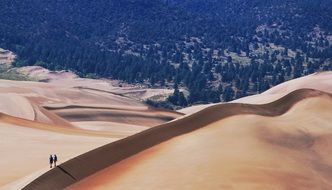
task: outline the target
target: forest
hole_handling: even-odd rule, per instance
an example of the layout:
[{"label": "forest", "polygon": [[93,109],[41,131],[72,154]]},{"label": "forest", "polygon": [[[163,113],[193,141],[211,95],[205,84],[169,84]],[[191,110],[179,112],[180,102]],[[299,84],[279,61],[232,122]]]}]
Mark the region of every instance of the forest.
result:
[{"label": "forest", "polygon": [[245,96],[259,93],[285,81],[319,71],[332,70],[332,1],[328,0],[210,0],[135,0],[33,0],[29,1],[11,0],[2,0],[0,8],[0,47],[11,50],[18,55],[15,66],[39,65],[52,70],[71,70],[83,77],[99,77],[122,80],[129,83],[141,83],[156,87],[173,87],[175,93],[162,103],[148,102],[156,106],[169,107],[169,104],[180,107],[201,103],[228,101]]}]

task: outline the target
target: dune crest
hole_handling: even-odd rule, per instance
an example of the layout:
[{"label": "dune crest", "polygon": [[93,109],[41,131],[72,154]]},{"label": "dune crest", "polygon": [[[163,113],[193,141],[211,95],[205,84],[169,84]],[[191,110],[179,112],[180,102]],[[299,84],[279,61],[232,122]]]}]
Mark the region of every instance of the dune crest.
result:
[{"label": "dune crest", "polygon": [[[108,185],[108,182],[98,180],[95,183],[87,178],[80,183],[79,181],[106,168],[110,168],[111,171],[118,171],[120,176],[123,176],[121,170],[112,170],[112,168],[120,167],[121,163],[131,162],[130,160],[143,155],[152,154],[155,148],[149,148],[163,146],[159,143],[172,143],[173,139],[177,139],[181,145],[181,139],[183,135],[194,135],[200,129],[211,128],[205,126],[214,125],[212,123],[224,121],[222,119],[235,117],[239,115],[255,115],[268,117],[281,115],[287,113],[296,104],[311,98],[321,98],[329,102],[331,101],[331,95],[315,90],[303,89],[292,92],[276,101],[262,105],[254,105],[235,103],[216,105],[207,108],[194,114],[147,130],[140,133],[101,147],[70,160],[59,167],[46,173],[25,187],[24,189],[61,189],[73,184],[79,182],[70,188],[77,189],[88,187],[94,188],[94,184],[103,186],[104,182]],[[130,173],[131,164],[125,166],[124,173],[128,171]],[[161,187],[162,184],[156,183],[156,187]],[[101,176],[97,173],[97,180]],[[145,183],[141,183],[141,187],[143,188]],[[139,161],[144,163],[144,159],[138,159],[142,161]],[[302,136],[298,136],[299,140],[301,140]],[[213,151],[219,151],[214,147]],[[149,159],[145,162],[149,164]],[[161,174],[159,179],[163,179]]]},{"label": "dune crest", "polygon": [[[64,77],[61,83],[46,83],[36,82],[0,80],[0,97],[6,101],[0,102],[0,112],[15,117],[48,124],[70,127],[77,127],[74,122],[104,122],[99,124],[104,126],[108,123],[111,127],[117,124],[134,124],[143,127],[151,127],[174,119],[183,115],[183,114],[172,111],[162,110],[151,108],[142,101],[128,97],[118,92],[115,87],[109,86],[109,84],[100,80],[89,81],[91,79],[69,78]],[[77,80],[80,86],[76,86],[76,82],[70,83]],[[90,87],[94,84],[95,89]],[[111,91],[107,91],[108,87]],[[86,84],[84,85],[84,79]]]},{"label": "dune crest", "polygon": [[[66,72],[51,72],[44,69],[36,68],[31,74],[40,74],[44,76],[54,78],[49,83],[41,82],[0,80],[0,120],[0,129],[1,133],[0,146],[1,155],[6,155],[6,159],[0,159],[1,172],[0,177],[0,188],[9,189],[21,189],[28,182],[37,177],[38,171],[47,171],[48,156],[52,153],[58,153],[62,162],[106,144],[126,137],[160,124],[177,118],[183,115],[174,111],[170,111],[151,108],[142,101],[123,95],[121,91],[107,81],[77,78]],[[25,164],[25,160],[29,160],[29,164]]]}]

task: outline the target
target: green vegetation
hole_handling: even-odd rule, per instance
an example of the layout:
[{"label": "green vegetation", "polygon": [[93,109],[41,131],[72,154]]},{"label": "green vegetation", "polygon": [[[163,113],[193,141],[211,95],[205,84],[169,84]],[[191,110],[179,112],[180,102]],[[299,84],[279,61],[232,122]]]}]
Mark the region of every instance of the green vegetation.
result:
[{"label": "green vegetation", "polygon": [[18,72],[14,69],[12,69],[6,65],[0,65],[0,79],[10,80],[21,81],[35,81],[35,80],[23,74]]},{"label": "green vegetation", "polygon": [[318,71],[332,70],[332,46],[331,42],[332,28],[332,0],[224,0],[220,1],[212,0],[100,0],[96,1],[80,0],[45,1],[41,0],[22,1],[18,0],[2,0],[0,8],[0,46],[13,51],[19,56],[15,66],[41,65],[53,70],[65,69],[74,71],[81,76],[104,77],[123,80],[130,83],[148,83],[154,86],[168,86],[173,85],[189,90],[189,96],[184,96],[176,91],[166,102],[180,106],[211,102],[227,101],[244,96],[259,93],[282,82]]}]

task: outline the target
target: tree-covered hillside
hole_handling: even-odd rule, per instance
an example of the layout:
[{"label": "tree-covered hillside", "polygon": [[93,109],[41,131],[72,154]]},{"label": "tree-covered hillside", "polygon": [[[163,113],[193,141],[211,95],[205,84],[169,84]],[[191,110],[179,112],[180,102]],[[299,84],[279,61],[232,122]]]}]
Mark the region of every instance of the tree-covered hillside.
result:
[{"label": "tree-covered hillside", "polygon": [[[98,0],[94,1],[84,0],[33,0],[29,1],[11,0],[2,0],[0,8],[0,47],[6,48],[18,54],[17,66],[32,65],[40,65],[52,69],[70,69],[83,76],[90,75],[119,79],[132,83],[148,83],[154,86],[173,85],[176,89],[174,95],[168,99],[174,104],[182,106],[199,102],[210,102],[227,101],[247,95],[258,93],[284,81],[317,71],[332,70],[332,0],[326,0],[183,0]],[[183,93],[178,91],[179,87],[189,90],[189,96],[185,97]]]}]

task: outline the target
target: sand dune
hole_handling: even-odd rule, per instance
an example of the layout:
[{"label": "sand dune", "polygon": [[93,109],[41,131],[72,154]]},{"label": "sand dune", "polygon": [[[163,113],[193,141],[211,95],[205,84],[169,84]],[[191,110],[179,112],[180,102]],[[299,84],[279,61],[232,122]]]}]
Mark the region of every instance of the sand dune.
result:
[{"label": "sand dune", "polygon": [[[0,159],[0,188],[6,189],[20,189],[37,177],[48,170],[47,165],[48,155],[57,152],[62,162],[108,143],[118,140],[168,121],[184,115],[176,112],[154,109],[140,101],[114,92],[105,90],[108,86],[102,82],[94,80],[94,84],[87,79],[86,80],[74,77],[68,78],[69,73],[45,73],[43,69],[32,71],[41,76],[49,74],[50,80],[55,80],[64,77],[62,82],[47,83],[37,82],[0,80],[0,129],[0,155],[7,158]],[[66,84],[67,81],[78,80],[80,87],[76,86],[77,82]]]},{"label": "sand dune", "polygon": [[0,101],[0,112],[3,113],[14,116],[26,119],[33,120],[35,119],[35,113],[33,108],[29,101],[24,97],[20,96],[16,94],[7,93],[5,94],[0,94],[0,99],[4,101]]},{"label": "sand dune", "polygon": [[331,157],[332,151],[331,146],[332,128],[331,123],[332,99],[327,97],[317,97],[301,101],[285,114],[279,117],[271,118],[254,115],[236,116],[214,123],[194,132],[175,138],[146,150],[101,171],[68,188],[69,189],[168,189],[241,189],[245,190],[286,189],[305,189],[309,190],[318,189],[332,189],[332,161]]},{"label": "sand dune", "polygon": [[[30,77],[47,82],[47,83],[24,81],[18,81],[0,80],[0,98],[4,99],[0,104],[0,112],[5,113],[12,116],[36,121],[53,125],[60,125],[70,127],[74,127],[87,126],[81,122],[94,122],[98,125],[102,122],[115,126],[120,126],[124,124],[140,126],[142,128],[155,126],[182,116],[184,114],[163,110],[153,109],[140,100],[147,97],[162,93],[167,93],[171,90],[161,89],[149,89],[131,85],[120,86],[120,82],[108,80],[100,80],[80,78],[71,72],[67,71],[54,72],[38,66],[28,66],[30,67],[16,68],[17,71]],[[101,126],[95,126],[94,130],[104,128]],[[74,126],[74,122],[80,122],[80,126]],[[123,133],[127,133],[131,130],[127,130]]]},{"label": "sand dune", "polygon": [[125,105],[121,106],[113,105],[92,105],[94,104],[86,105],[81,104],[79,105],[59,105],[45,106],[45,108],[60,116],[68,121],[74,122],[91,121],[101,121],[117,123],[122,124],[127,124],[143,126],[150,127],[172,120],[178,117],[182,116],[182,114],[176,112],[165,110],[152,108],[145,106],[131,106]]},{"label": "sand dune", "polygon": [[128,124],[151,127],[174,119],[182,115],[179,114],[162,112],[163,111],[156,111],[152,112],[151,110],[142,111],[124,110],[116,110],[105,108],[91,108],[81,107],[79,108],[70,108],[55,110],[53,112],[65,119],[72,122],[87,121],[103,121],[119,123],[124,124]]},{"label": "sand dune", "polygon": [[90,121],[86,122],[73,122],[74,125],[82,129],[90,130],[94,130],[101,131],[110,132],[119,134],[123,134],[123,136],[129,136],[136,133],[140,132],[149,128],[144,126],[136,125],[121,123],[108,122],[100,121]]},{"label": "sand dune", "polygon": [[[98,84],[94,85],[98,90],[80,86],[80,87],[49,83],[14,81],[0,80],[0,97],[5,100],[0,105],[0,112],[16,117],[32,120],[45,123],[73,127],[75,126],[70,122],[97,121],[107,121],[122,124],[132,124],[151,127],[184,115],[179,113],[162,110],[153,109],[139,101],[114,92],[98,89]],[[100,88],[104,87],[102,84]]]},{"label": "sand dune", "polygon": [[[185,117],[181,113],[151,108],[138,100],[159,93],[158,89],[148,90],[130,86],[120,87],[113,86],[110,81],[83,79],[64,73],[52,73],[48,83],[0,80],[0,96],[3,100],[0,105],[0,154],[7,157],[0,160],[0,187],[4,189],[20,189],[31,182],[25,189],[61,189],[65,187],[73,189],[195,189],[271,189],[294,189],[292,183],[301,189],[329,189],[331,163],[329,158],[331,154],[329,138],[331,123],[331,96],[324,93],[332,92],[331,73],[320,73],[285,83],[259,95],[237,100],[239,103],[208,105],[206,109]],[[47,158],[50,153],[59,153],[63,165],[48,172]],[[312,90],[296,90],[307,87],[314,88],[324,92]],[[37,69],[34,73],[41,74]],[[248,177],[247,173],[253,174]]]},{"label": "sand dune", "polygon": [[[86,131],[81,134],[79,130],[73,131],[67,131],[65,127],[64,130],[51,126],[44,126],[45,130],[42,129],[42,123],[39,127],[35,122],[31,123],[27,119],[26,123],[14,118],[3,118],[7,116],[1,116],[0,131],[0,151],[1,157],[0,166],[1,170],[0,181],[0,187],[3,186],[3,189],[19,189],[25,186],[24,182],[20,187],[14,182],[39,170],[47,171],[49,167],[47,161],[49,154],[56,153],[60,155],[60,163],[65,162],[65,161],[85,152],[93,149],[105,144],[120,139],[118,138],[106,137],[106,136],[90,134]],[[5,186],[8,182],[13,184]]]},{"label": "sand dune", "polygon": [[126,137],[115,132],[111,132],[94,130],[87,130],[74,127],[69,127],[58,125],[53,125],[24,119],[11,116],[0,113],[0,122],[14,125],[15,126],[30,128],[35,129],[63,134],[76,135],[87,136],[108,137],[121,138]]},{"label": "sand dune", "polygon": [[[321,138],[322,133],[329,135],[331,119],[329,115],[332,109],[332,97],[322,92],[313,90],[298,90],[272,103],[261,105],[238,104],[238,103],[215,105],[189,116],[147,130],[140,133],[101,147],[70,160],[59,167],[46,173],[28,185],[24,189],[59,189],[72,185],[68,189],[228,189],[267,189],[271,188],[280,189],[292,189],[290,181],[297,180],[295,185],[302,185],[303,189],[318,186],[328,188],[329,184],[323,181],[329,181],[329,164],[328,151],[324,153],[329,143],[328,138]],[[284,164],[279,161],[286,155]],[[314,172],[318,174],[309,182]],[[298,119],[303,117],[304,121],[299,123]],[[316,111],[304,111],[308,109]],[[302,161],[301,156],[305,156]]]},{"label": "sand dune", "polygon": [[[59,125],[53,125],[11,116],[0,113],[0,152],[2,156],[0,163],[1,172],[0,179],[0,189],[19,189],[23,187],[29,182],[48,170],[47,163],[47,156],[52,153],[59,153],[61,163],[67,160],[75,157],[87,151],[91,150],[107,143],[121,139],[131,134],[130,132],[124,133],[121,129],[117,130],[102,131],[96,130],[88,130]],[[40,170],[43,172],[38,172]]]},{"label": "sand dune", "polygon": [[70,71],[51,71],[42,67],[38,66],[25,66],[27,67],[16,68],[17,72],[25,75],[31,78],[41,81],[46,81],[49,83],[64,86],[68,88],[77,88],[89,90],[102,91],[119,95],[127,96],[128,97],[139,100],[146,100],[146,99],[157,95],[160,96],[167,96],[173,93],[173,89],[159,88],[150,88],[143,85],[132,85],[121,82],[122,81],[103,79],[97,79],[79,78],[77,75]]}]

